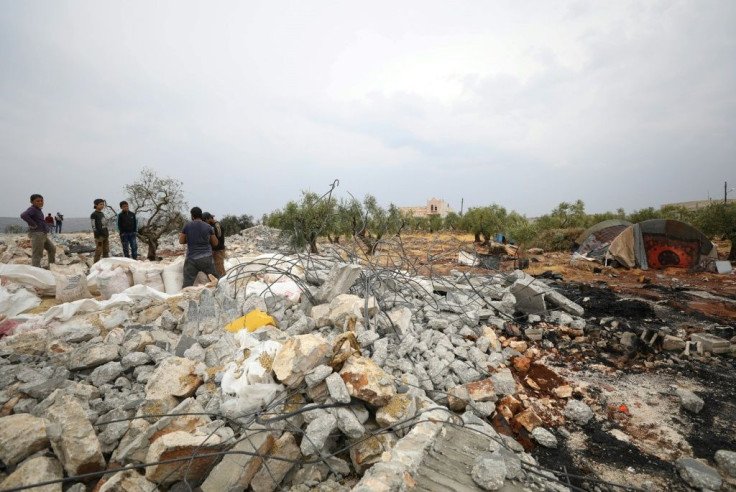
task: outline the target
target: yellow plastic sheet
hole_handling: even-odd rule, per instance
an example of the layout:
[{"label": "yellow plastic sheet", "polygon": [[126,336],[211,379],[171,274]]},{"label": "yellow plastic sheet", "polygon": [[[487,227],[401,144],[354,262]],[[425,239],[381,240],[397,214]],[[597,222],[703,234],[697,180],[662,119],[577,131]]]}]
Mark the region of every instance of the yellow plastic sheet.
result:
[{"label": "yellow plastic sheet", "polygon": [[225,326],[225,329],[234,333],[246,328],[247,332],[252,332],[263,326],[270,325],[278,328],[278,325],[274,318],[261,310],[254,310],[239,318]]}]

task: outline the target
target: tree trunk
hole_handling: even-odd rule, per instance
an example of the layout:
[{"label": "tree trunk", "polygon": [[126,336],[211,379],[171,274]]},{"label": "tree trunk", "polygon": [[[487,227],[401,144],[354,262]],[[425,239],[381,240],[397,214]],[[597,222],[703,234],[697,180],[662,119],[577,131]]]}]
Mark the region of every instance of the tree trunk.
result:
[{"label": "tree trunk", "polygon": [[476,243],[480,243],[481,241],[480,236],[480,232],[476,232],[474,235],[474,242]]},{"label": "tree trunk", "polygon": [[158,244],[158,240],[157,239],[147,238],[146,240],[148,248],[147,260],[151,261],[156,261],[156,256]]},{"label": "tree trunk", "polygon": [[736,237],[732,237],[734,238],[731,238],[731,247],[729,255],[727,259],[732,262],[736,261]]},{"label": "tree trunk", "polygon": [[313,254],[319,254],[319,252],[317,248],[316,239],[315,237],[315,239],[311,239],[309,242],[310,248],[310,253]]}]

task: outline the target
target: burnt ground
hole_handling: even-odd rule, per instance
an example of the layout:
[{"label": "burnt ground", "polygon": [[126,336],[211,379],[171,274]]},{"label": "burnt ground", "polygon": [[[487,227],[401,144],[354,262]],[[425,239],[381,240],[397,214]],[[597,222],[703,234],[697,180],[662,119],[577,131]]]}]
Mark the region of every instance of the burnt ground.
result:
[{"label": "burnt ground", "polygon": [[[554,288],[584,307],[587,324],[584,334],[551,329],[545,334],[546,348],[533,355],[530,372],[521,373],[513,369],[532,407],[558,439],[557,450],[535,446],[524,430],[497,417],[492,422],[499,432],[508,433],[514,426],[517,438],[543,466],[564,476],[562,480],[587,490],[625,490],[606,483],[615,483],[646,490],[677,491],[693,490],[678,476],[674,462],[681,457],[694,457],[715,468],[714,453],[721,449],[736,451],[736,359],[729,355],[693,354],[663,350],[662,338],[666,333],[687,340],[692,333],[705,332],[730,340],[736,333],[736,276],[671,268],[664,270],[629,270],[608,268],[596,263],[574,264],[567,253],[547,253],[530,257],[529,274],[545,279]],[[458,244],[467,252],[467,243],[454,238],[437,241],[421,238],[405,238],[404,250],[420,259],[432,256],[431,274],[447,275],[453,270],[484,271],[460,266],[456,263]],[[554,387],[568,385],[574,388],[572,397],[588,403],[596,418],[581,428],[565,420],[560,413],[566,401],[554,394]],[[683,409],[675,392],[679,388],[690,389],[706,402],[701,413],[693,414]],[[518,263],[508,257],[501,262],[500,271],[512,272]],[[621,335],[630,331],[635,337],[632,344],[622,346]],[[659,338],[651,346],[639,337],[659,332]],[[554,374],[542,374],[534,367],[539,362]],[[723,260],[729,245],[718,244]],[[736,490],[736,484],[724,483],[724,489]],[[433,255],[424,254],[431,242]],[[534,387],[527,383],[529,378],[535,380]]]},{"label": "burnt ground", "polygon": [[[662,351],[661,341],[650,346],[637,338],[646,330],[686,337],[695,332],[705,332],[729,338],[734,335],[736,307],[736,297],[726,289],[720,290],[718,281],[709,281],[707,290],[686,285],[666,286],[636,282],[626,285],[618,280],[616,288],[597,280],[593,282],[554,282],[550,285],[585,307],[587,340],[576,343],[563,340],[555,345],[557,353],[548,363],[572,384],[584,385],[585,389],[575,396],[587,402],[598,417],[586,426],[573,430],[568,438],[558,436],[560,448],[552,450],[538,447],[532,452],[542,465],[556,471],[585,478],[570,478],[570,484],[591,490],[595,479],[662,490],[692,490],[677,476],[674,461],[681,457],[696,457],[715,467],[713,456],[719,449],[736,450],[736,365],[732,357],[721,355],[686,356],[679,352]],[[692,414],[681,408],[674,390],[678,387],[690,389],[704,400],[705,406],[699,414]],[[633,347],[621,346],[620,337],[626,330],[638,335]],[[703,275],[678,272],[686,283],[689,275]],[[625,413],[616,408],[620,404],[627,406]],[[734,310],[722,315],[723,306]]]}]

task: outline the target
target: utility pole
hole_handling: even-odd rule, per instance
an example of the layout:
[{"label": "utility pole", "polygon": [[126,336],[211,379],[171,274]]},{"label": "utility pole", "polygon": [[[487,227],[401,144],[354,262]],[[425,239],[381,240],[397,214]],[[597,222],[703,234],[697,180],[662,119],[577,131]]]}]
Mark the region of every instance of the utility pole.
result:
[{"label": "utility pole", "polygon": [[728,193],[727,182],[724,182],[724,204],[727,204],[727,195]]},{"label": "utility pole", "polygon": [[461,198],[461,203],[460,214],[458,215],[462,216],[463,214],[464,198]]}]

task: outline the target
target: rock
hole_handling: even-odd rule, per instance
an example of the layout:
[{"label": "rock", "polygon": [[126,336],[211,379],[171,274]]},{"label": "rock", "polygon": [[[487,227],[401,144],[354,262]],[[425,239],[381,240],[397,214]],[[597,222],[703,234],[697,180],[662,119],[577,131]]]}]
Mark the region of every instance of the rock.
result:
[{"label": "rock", "polygon": [[250,425],[245,435],[231,450],[233,454],[226,455],[209,474],[201,486],[203,492],[216,492],[247,489],[264,460],[260,456],[267,455],[274,446],[276,440],[271,432],[258,425]]},{"label": "rock", "polygon": [[337,403],[350,403],[351,399],[350,395],[344,381],[340,375],[336,373],[331,373],[325,380],[330,395]]},{"label": "rock", "polygon": [[499,453],[486,453],[477,457],[471,471],[471,476],[474,482],[480,487],[485,490],[499,490],[504,484],[506,476],[506,467],[504,459]]},{"label": "rock", "polygon": [[[24,462],[12,473],[3,480],[0,484],[0,490],[6,490],[17,488],[31,486],[31,485],[48,481],[59,480],[63,478],[63,472],[62,467],[55,458],[47,457],[36,457]],[[35,492],[62,492],[62,483],[57,483],[31,488]]]},{"label": "rock", "polygon": [[535,427],[532,432],[532,438],[541,445],[547,448],[553,449],[557,448],[558,444],[557,438],[551,432],[546,429],[542,427]]},{"label": "rock", "polygon": [[392,378],[377,365],[373,360],[357,355],[353,355],[346,360],[339,374],[344,381],[351,396],[367,402],[376,406],[383,406],[395,395],[396,389]]},{"label": "rock", "polygon": [[519,425],[523,427],[529,432],[533,432],[533,430],[542,425],[542,421],[540,417],[534,412],[532,408],[528,408],[516,414],[512,419],[512,423]]},{"label": "rock", "polygon": [[92,472],[104,469],[105,461],[102,455],[100,443],[94,429],[88,419],[86,413],[80,404],[70,396],[63,396],[47,410],[46,415],[50,423],[47,427],[47,434],[56,455],[69,475],[74,475]]},{"label": "rock", "polygon": [[512,373],[507,367],[499,370],[491,376],[494,386],[497,395],[512,395],[516,393],[516,382]]},{"label": "rock", "polygon": [[68,369],[73,371],[78,370],[92,368],[119,359],[119,346],[108,344],[97,344],[90,346],[84,346],[74,350],[70,357],[67,365]]},{"label": "rock", "polygon": [[718,465],[728,476],[732,478],[736,478],[736,452],[725,450],[720,450],[715,453],[715,460]]},{"label": "rock", "polygon": [[193,395],[198,386],[202,383],[201,377],[195,373],[196,366],[196,362],[187,359],[173,356],[165,359],[156,369],[146,385],[146,399],[157,399],[169,396],[181,397],[185,398]]},{"label": "rock", "polygon": [[376,422],[383,428],[391,427],[403,422],[407,422],[415,417],[417,410],[417,406],[416,399],[408,393],[394,395],[387,404],[376,411]]},{"label": "rock", "polygon": [[685,349],[686,342],[682,339],[671,335],[665,335],[663,340],[662,345],[663,350],[672,351],[681,351]]},{"label": "rock", "polygon": [[294,437],[291,433],[285,433],[277,440],[260,470],[256,474],[250,484],[251,488],[254,492],[271,492],[277,489],[280,483],[289,471],[295,466],[294,461],[302,458],[299,448]]},{"label": "rock", "polygon": [[473,382],[448,389],[448,402],[451,409],[455,411],[460,411],[464,410],[469,400],[477,402],[485,402],[489,401],[494,402],[497,400],[497,392],[492,378],[489,378]]},{"label": "rock", "polygon": [[722,484],[722,479],[716,470],[711,467],[704,464],[697,460],[690,458],[680,458],[675,463],[681,478],[688,484],[697,489],[719,490]]},{"label": "rock", "polygon": [[94,386],[99,387],[104,384],[114,380],[123,373],[124,369],[120,363],[116,361],[112,361],[95,368],[90,375],[89,380]]},{"label": "rock", "polygon": [[592,419],[594,415],[592,411],[588,405],[581,401],[572,399],[568,401],[563,411],[563,415],[572,421],[579,425],[584,425]]},{"label": "rock", "polygon": [[315,454],[322,450],[328,437],[337,426],[337,421],[334,415],[330,413],[325,414],[311,421],[305,429],[300,448],[303,455],[308,456]]},{"label": "rock", "polygon": [[288,387],[295,387],[303,381],[306,374],[316,367],[325,363],[331,347],[321,336],[312,334],[298,335],[284,343],[274,360],[272,368],[278,380]]},{"label": "rock", "polygon": [[0,460],[7,465],[15,465],[34,453],[48,447],[49,441],[46,435],[46,420],[27,414],[15,414],[0,418]]},{"label": "rock", "polygon": [[183,431],[174,431],[160,437],[153,442],[148,450],[146,457],[146,462],[151,463],[183,458],[187,458],[177,462],[162,463],[146,468],[145,476],[149,480],[156,483],[171,483],[184,479],[196,481],[202,478],[211,468],[217,457],[196,458],[196,455],[217,453],[224,448],[220,444],[221,439],[215,434],[203,435],[196,435]]},{"label": "rock", "polygon": [[341,263],[333,266],[324,282],[320,287],[313,295],[316,300],[321,303],[329,302],[339,295],[346,293],[358,277],[362,269],[359,265]]},{"label": "rock", "polygon": [[365,438],[365,437],[349,442],[350,446],[349,454],[354,468],[359,475],[361,475],[374,464],[380,461],[381,456],[384,452],[393,448],[398,441],[397,435],[391,432],[373,434],[372,437]]},{"label": "rock", "polygon": [[113,474],[98,490],[98,492],[151,492],[159,489],[156,484],[148,480],[140,472],[133,470],[126,470]]},{"label": "rock", "polygon": [[704,401],[691,391],[683,388],[679,388],[675,391],[681,401],[681,406],[686,410],[692,413],[698,414],[703,408],[704,406]]}]

